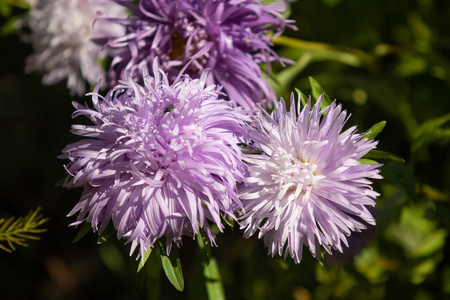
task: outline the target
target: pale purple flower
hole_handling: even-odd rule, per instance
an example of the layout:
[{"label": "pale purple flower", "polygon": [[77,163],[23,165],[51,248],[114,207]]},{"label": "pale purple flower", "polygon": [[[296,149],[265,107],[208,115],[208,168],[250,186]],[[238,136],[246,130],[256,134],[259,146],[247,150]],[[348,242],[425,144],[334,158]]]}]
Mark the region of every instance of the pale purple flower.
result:
[{"label": "pale purple flower", "polygon": [[300,100],[297,113],[295,107],[296,101],[292,95],[290,111],[286,111],[286,106],[283,100],[275,103],[275,110],[270,116],[265,112],[257,119],[257,129],[250,130],[249,139],[253,141],[253,146],[261,151],[262,155],[248,154],[243,159],[249,164],[243,187],[239,194],[245,211],[240,227],[245,228],[244,236],[248,238],[257,232],[259,238],[263,238],[270,254],[290,255],[297,264],[301,261],[303,246],[307,246],[314,257],[320,257],[321,247],[330,254],[332,250],[343,251],[342,243],[348,247],[347,238],[353,231],[357,232],[366,228],[365,222],[374,226],[375,220],[366,207],[375,205],[374,199],[379,195],[371,187],[371,182],[368,178],[382,178],[379,174],[379,165],[361,164],[358,160],[376,146],[377,142],[364,138],[364,134],[356,134],[356,126],[341,132],[347,120],[347,113],[334,103],[320,111],[322,95],[311,109],[309,102],[300,112]]},{"label": "pale purple flower", "polygon": [[160,59],[162,69],[172,78],[176,77],[180,69],[194,58],[196,59],[187,70],[191,77],[198,78],[205,68],[212,69],[207,79],[207,84],[221,84],[230,99],[247,109],[256,107],[254,102],[272,102],[275,97],[274,91],[263,77],[259,64],[266,63],[270,69],[270,62],[275,61],[284,62],[270,47],[272,38],[279,36],[288,25],[294,28],[289,20],[284,20],[281,14],[283,7],[276,5],[263,5],[257,0],[176,0],[170,1],[148,0],[140,0],[138,5],[125,1],[116,0],[133,11],[132,16],[126,19],[109,19],[126,27],[128,32],[122,37],[111,39],[107,44],[110,48],[122,50],[112,62],[108,76],[113,83],[118,79],[125,78],[129,72],[134,79],[140,78],[143,68],[150,65],[156,56]]},{"label": "pale purple flower", "polygon": [[84,187],[83,196],[68,216],[78,213],[76,225],[85,222],[91,223],[93,230],[101,233],[111,220],[116,229],[118,239],[123,238],[132,243],[131,252],[140,244],[140,256],[160,238],[167,237],[168,252],[173,242],[179,245],[183,235],[195,236],[202,227],[214,244],[214,237],[208,224],[211,220],[222,232],[221,214],[225,217],[235,219],[235,209],[241,206],[237,193],[237,182],[242,182],[246,164],[242,163],[239,146],[245,132],[244,117],[226,101],[219,98],[222,94],[215,85],[206,85],[206,72],[198,79],[192,79],[187,76],[181,77],[171,84],[155,60],[152,77],[144,73],[143,86],[130,79],[122,81],[103,98],[98,93],[98,84],[92,95],[94,109],[75,103],[76,110],[74,117],[82,115],[90,119],[94,125],[72,125],[72,133],[85,138],[66,147],[61,157],[70,159],[67,169],[70,175],[66,178],[65,187]]},{"label": "pale purple flower", "polygon": [[125,31],[122,26],[99,20],[94,25],[94,20],[100,15],[115,17],[126,17],[126,9],[110,0],[38,0],[29,3],[32,5],[28,17],[22,21],[32,32],[28,35],[24,35],[24,39],[32,44],[34,52],[27,58],[25,70],[29,72],[36,72],[44,74],[42,81],[44,85],[53,85],[67,78],[67,86],[72,94],[84,95],[86,88],[86,80],[90,85],[95,85],[99,78],[104,77],[105,69],[100,65],[100,61],[113,54],[108,50],[102,52],[102,47],[95,43],[93,39],[107,36],[111,37],[123,35]]}]

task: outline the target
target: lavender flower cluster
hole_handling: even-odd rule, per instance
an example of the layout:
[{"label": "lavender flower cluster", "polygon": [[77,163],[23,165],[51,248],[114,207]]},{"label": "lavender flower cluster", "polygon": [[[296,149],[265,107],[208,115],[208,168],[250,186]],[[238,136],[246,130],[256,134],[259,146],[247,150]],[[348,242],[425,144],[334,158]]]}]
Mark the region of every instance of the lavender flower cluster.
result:
[{"label": "lavender flower cluster", "polygon": [[[92,125],[72,125],[72,133],[82,138],[78,141],[65,147],[60,157],[69,160],[64,187],[83,187],[83,195],[68,216],[77,215],[75,225],[90,223],[94,231],[101,233],[111,222],[117,232],[117,237],[131,243],[131,253],[138,249],[140,258],[162,238],[167,239],[167,252],[175,244],[180,247],[184,236],[195,238],[202,228],[214,245],[213,223],[221,231],[225,229],[223,218],[237,221],[246,238],[255,234],[264,241],[271,255],[291,256],[296,263],[300,263],[304,244],[314,257],[320,257],[321,252],[343,251],[351,232],[358,232],[376,223],[368,208],[374,205],[378,194],[372,189],[370,179],[379,179],[379,164],[364,164],[358,161],[378,144],[365,137],[366,133],[356,133],[356,127],[343,130],[348,118],[346,111],[334,102],[321,110],[322,97],[302,107],[301,101],[291,97],[289,110],[283,99],[277,102],[273,88],[268,84],[260,67],[264,63],[269,74],[271,62],[286,63],[272,48],[271,41],[287,28],[294,28],[292,21],[282,18],[283,6],[276,4],[264,5],[257,0],[174,0],[168,1],[146,0],[65,0],[55,1],[37,0],[28,17],[35,54],[29,57],[27,70],[46,72],[43,82],[50,85],[67,77],[69,89],[74,93],[83,94],[87,83],[92,84],[106,75],[107,80],[98,82],[90,96],[94,107],[74,102],[75,110],[73,117],[86,116]],[[98,61],[107,62],[110,56],[109,70],[105,73]],[[107,82],[109,90],[105,96],[101,95],[102,82]],[[263,108],[269,106],[275,107],[271,115]]]}]

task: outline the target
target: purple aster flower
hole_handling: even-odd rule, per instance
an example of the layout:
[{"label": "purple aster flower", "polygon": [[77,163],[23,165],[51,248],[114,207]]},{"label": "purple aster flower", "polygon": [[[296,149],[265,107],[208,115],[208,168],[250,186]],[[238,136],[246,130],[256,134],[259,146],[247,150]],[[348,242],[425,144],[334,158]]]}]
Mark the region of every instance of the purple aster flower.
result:
[{"label": "purple aster flower", "polygon": [[84,95],[86,87],[86,81],[93,85],[106,73],[98,61],[105,59],[107,55],[112,54],[108,51],[102,51],[101,46],[97,45],[92,39],[101,36],[118,36],[123,35],[125,31],[122,26],[103,21],[93,22],[101,14],[113,17],[126,17],[126,9],[110,0],[38,0],[30,2],[31,7],[29,16],[22,22],[31,29],[31,33],[23,38],[32,44],[34,51],[26,60],[26,72],[39,72],[44,74],[42,81],[44,85],[53,85],[67,78],[67,86],[72,94]]},{"label": "purple aster flower", "polygon": [[320,245],[330,254],[332,249],[343,251],[342,243],[348,247],[347,238],[353,230],[357,232],[366,228],[365,222],[374,225],[375,221],[366,206],[375,206],[374,200],[379,194],[372,190],[370,178],[381,178],[378,168],[380,165],[361,164],[358,160],[376,146],[377,142],[364,138],[364,134],[356,134],[356,126],[341,133],[342,129],[348,118],[346,111],[342,111],[341,105],[336,106],[335,102],[320,111],[322,95],[310,110],[310,102],[300,112],[300,101],[296,113],[294,96],[291,96],[291,107],[288,113],[283,100],[275,104],[276,109],[270,116],[263,111],[263,116],[257,119],[257,128],[250,131],[249,138],[263,154],[259,155],[248,154],[243,158],[249,164],[243,187],[239,194],[245,211],[240,226],[245,229],[244,236],[248,238],[258,231],[258,238],[264,238],[264,242],[272,256],[285,253],[285,258],[289,253],[296,263],[301,262],[303,245],[307,246],[314,257],[320,256]]},{"label": "purple aster flower", "polygon": [[140,78],[143,68],[150,65],[156,56],[160,59],[162,69],[169,74],[169,78],[175,78],[182,67],[193,59],[196,59],[187,70],[191,77],[198,78],[205,68],[212,69],[207,79],[207,84],[220,84],[231,100],[247,109],[256,107],[254,102],[269,101],[275,99],[274,91],[263,77],[259,64],[267,63],[269,67],[270,62],[275,60],[283,62],[270,47],[271,39],[281,34],[286,26],[292,26],[290,21],[284,20],[281,14],[283,7],[276,5],[262,5],[256,0],[175,0],[171,1],[141,0],[138,5],[125,1],[115,0],[133,10],[132,17],[125,19],[108,19],[127,27],[126,35],[112,39],[107,43],[109,47],[122,50],[112,62],[109,72],[110,79],[113,84],[119,79],[125,78],[129,72],[134,79]]},{"label": "purple aster flower", "polygon": [[68,175],[64,187],[84,187],[83,196],[68,216],[78,213],[76,225],[85,222],[91,223],[93,230],[101,233],[111,220],[117,231],[117,237],[132,242],[131,253],[140,245],[140,256],[161,237],[166,236],[168,252],[173,242],[180,244],[182,235],[194,236],[203,227],[214,244],[208,221],[214,222],[222,231],[221,214],[234,219],[235,207],[242,207],[238,198],[236,182],[242,182],[245,165],[241,159],[238,143],[242,142],[245,127],[242,115],[233,108],[228,101],[219,99],[221,93],[215,85],[206,85],[206,72],[198,80],[180,76],[171,85],[155,59],[153,67],[154,78],[144,72],[143,85],[136,84],[131,78],[121,82],[104,97],[98,95],[98,84],[92,94],[94,109],[75,103],[74,117],[84,115],[92,121],[93,125],[72,125],[72,133],[85,138],[66,147],[61,158],[67,158],[71,161],[67,166]]}]

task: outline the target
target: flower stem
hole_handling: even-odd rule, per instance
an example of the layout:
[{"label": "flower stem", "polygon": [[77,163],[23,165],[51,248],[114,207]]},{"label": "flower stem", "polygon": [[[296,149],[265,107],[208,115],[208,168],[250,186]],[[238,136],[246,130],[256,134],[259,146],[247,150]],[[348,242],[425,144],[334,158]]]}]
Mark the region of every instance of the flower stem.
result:
[{"label": "flower stem", "polygon": [[222,281],[220,274],[219,267],[215,258],[211,258],[209,264],[203,263],[203,270],[205,281],[207,291],[208,299],[213,300],[224,300],[226,299]]}]

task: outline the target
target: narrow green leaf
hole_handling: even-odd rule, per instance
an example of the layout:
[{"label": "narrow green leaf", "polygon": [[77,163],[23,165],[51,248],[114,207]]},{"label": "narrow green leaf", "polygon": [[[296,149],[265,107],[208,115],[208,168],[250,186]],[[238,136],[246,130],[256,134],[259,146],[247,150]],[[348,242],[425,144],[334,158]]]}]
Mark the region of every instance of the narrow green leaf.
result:
[{"label": "narrow green leaf", "polygon": [[143,268],[149,257],[152,252],[153,248],[149,248],[145,253],[143,258],[140,259],[139,262],[137,270],[137,273],[139,273],[142,268]]},{"label": "narrow green leaf", "polygon": [[304,93],[303,93],[297,88],[295,88],[295,92],[299,95],[302,107],[303,106],[305,106],[307,102],[307,99]]},{"label": "narrow green leaf", "polygon": [[80,229],[78,233],[72,242],[73,243],[77,242],[78,241],[82,238],[91,230],[91,226],[90,223],[84,223]]},{"label": "narrow green leaf", "polygon": [[197,240],[199,247],[202,251],[204,254],[204,261],[206,264],[207,266],[210,262],[211,256],[211,242],[208,237],[204,229],[200,229],[200,231],[197,236]]},{"label": "narrow green leaf", "polygon": [[0,243],[0,249],[1,249],[9,253],[12,253],[13,251],[13,250],[8,248],[4,246]]},{"label": "narrow green leaf", "polygon": [[2,226],[0,228],[0,232],[6,232],[7,230],[14,221],[16,219],[13,217],[8,218],[10,219],[4,220],[5,219],[0,220],[0,224],[2,224]]},{"label": "narrow green leaf", "polygon": [[208,299],[213,300],[224,300],[226,299],[223,286],[222,280],[220,274],[218,265],[216,259],[211,258],[209,265],[204,264],[204,274],[206,287],[207,291]]},{"label": "narrow green leaf", "polygon": [[357,160],[362,164],[379,164],[379,162],[369,159],[362,158],[362,159]]},{"label": "narrow green leaf", "polygon": [[97,240],[97,244],[102,244],[109,240],[112,236],[113,237],[116,232],[116,230],[113,225],[111,221],[103,232],[98,238]]},{"label": "narrow green leaf", "polygon": [[372,139],[373,140],[384,128],[386,124],[386,121],[382,121],[373,125],[372,127],[367,130],[368,133],[364,138]]},{"label": "narrow green leaf", "polygon": [[312,94],[313,96],[316,100],[323,94],[323,100],[321,104],[321,108],[323,108],[331,104],[331,101],[329,97],[324,90],[320,85],[313,77],[309,76],[309,80],[311,87]]},{"label": "narrow green leaf", "polygon": [[404,162],[406,161],[402,158],[396,155],[385,151],[379,150],[372,150],[364,156],[364,158],[375,159],[381,159],[395,161]]},{"label": "narrow green leaf", "polygon": [[167,277],[172,284],[177,290],[182,291],[184,290],[184,280],[181,265],[181,263],[178,252],[178,248],[174,247],[172,248],[170,256],[167,256],[165,247],[160,242],[161,250],[161,258],[162,266]]}]

